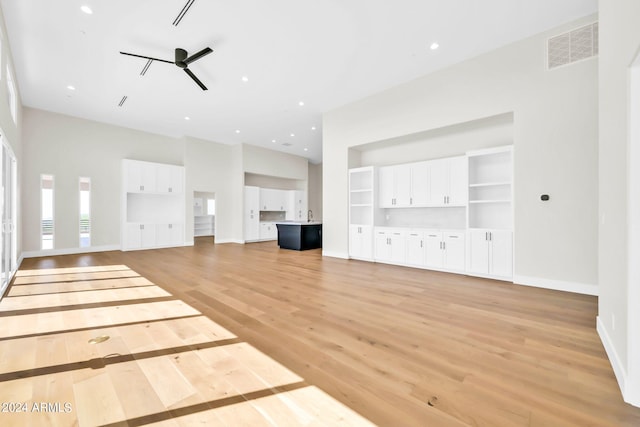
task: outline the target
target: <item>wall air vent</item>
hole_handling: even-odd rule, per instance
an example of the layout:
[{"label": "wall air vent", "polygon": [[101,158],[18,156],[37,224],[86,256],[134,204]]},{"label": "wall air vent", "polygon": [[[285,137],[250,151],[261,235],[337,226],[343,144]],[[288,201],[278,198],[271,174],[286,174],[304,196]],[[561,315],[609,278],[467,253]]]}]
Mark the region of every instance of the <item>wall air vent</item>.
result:
[{"label": "wall air vent", "polygon": [[558,35],[548,39],[547,46],[547,65],[548,69],[552,69],[582,60],[596,56],[598,53],[598,22],[584,26],[563,34]]},{"label": "wall air vent", "polygon": [[288,143],[284,143],[281,145],[286,146],[288,147],[293,145],[294,144],[290,143],[286,142]]}]

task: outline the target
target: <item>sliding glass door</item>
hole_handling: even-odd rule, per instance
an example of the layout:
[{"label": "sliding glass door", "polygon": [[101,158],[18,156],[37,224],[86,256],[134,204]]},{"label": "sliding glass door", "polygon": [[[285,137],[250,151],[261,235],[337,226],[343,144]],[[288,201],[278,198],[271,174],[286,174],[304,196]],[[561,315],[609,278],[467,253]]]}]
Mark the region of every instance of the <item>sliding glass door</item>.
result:
[{"label": "sliding glass door", "polygon": [[17,267],[16,252],[17,243],[15,229],[16,207],[16,182],[17,176],[15,156],[1,136],[2,142],[2,148],[0,152],[0,211],[1,215],[0,250],[0,262],[1,266],[0,277],[0,297],[4,294],[13,275]]}]

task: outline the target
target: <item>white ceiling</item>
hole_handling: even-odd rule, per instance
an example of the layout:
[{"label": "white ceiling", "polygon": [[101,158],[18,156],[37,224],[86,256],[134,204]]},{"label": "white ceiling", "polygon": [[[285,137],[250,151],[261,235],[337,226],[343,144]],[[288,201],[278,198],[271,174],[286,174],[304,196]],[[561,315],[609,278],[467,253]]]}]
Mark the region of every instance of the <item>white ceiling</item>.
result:
[{"label": "white ceiling", "polygon": [[[597,0],[199,0],[195,2],[178,26],[171,25],[188,0],[1,0],[23,105],[88,119],[176,137],[189,136],[227,144],[244,143],[262,146],[310,158],[313,163],[322,161],[322,113],[460,61],[597,11]],[[140,73],[147,61],[118,54],[120,50],[173,61],[175,47],[185,48],[190,55],[208,46],[215,51],[188,66],[210,90],[204,92],[176,65],[154,62],[144,77]],[[86,4],[94,11],[90,16],[79,9]],[[439,42],[439,50],[430,50],[432,42]],[[117,106],[124,95],[129,97],[122,107]]]}]

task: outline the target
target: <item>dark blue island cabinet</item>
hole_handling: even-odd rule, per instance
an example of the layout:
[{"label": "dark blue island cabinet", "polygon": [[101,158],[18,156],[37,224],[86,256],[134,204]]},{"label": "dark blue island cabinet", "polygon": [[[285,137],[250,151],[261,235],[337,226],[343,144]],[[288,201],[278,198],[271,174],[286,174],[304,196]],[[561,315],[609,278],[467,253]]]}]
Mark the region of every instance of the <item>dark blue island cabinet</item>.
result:
[{"label": "dark blue island cabinet", "polygon": [[302,250],[314,249],[322,247],[322,223],[318,222],[304,222],[287,221],[276,223],[278,234],[278,246],[283,249]]}]

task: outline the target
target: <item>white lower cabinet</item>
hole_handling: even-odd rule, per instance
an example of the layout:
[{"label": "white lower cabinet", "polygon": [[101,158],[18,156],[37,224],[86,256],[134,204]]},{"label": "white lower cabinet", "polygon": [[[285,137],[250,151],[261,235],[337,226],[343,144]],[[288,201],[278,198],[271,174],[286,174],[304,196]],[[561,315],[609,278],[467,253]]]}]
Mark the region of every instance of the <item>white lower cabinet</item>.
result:
[{"label": "white lower cabinet", "polygon": [[156,246],[171,246],[180,245],[183,239],[182,228],[181,224],[173,223],[167,224],[156,224],[156,234],[155,238],[156,242]]},{"label": "white lower cabinet", "polygon": [[435,231],[431,230],[425,232],[425,265],[429,268],[462,271],[465,267],[465,239],[464,232],[456,231]]},{"label": "white lower cabinet", "polygon": [[423,231],[418,231],[410,230],[406,236],[406,264],[421,267],[425,266],[425,254],[426,248]]},{"label": "white lower cabinet", "polygon": [[127,232],[126,235],[125,250],[138,249],[146,249],[159,247],[182,246],[184,243],[183,224],[179,223],[162,224],[146,223],[126,223]]},{"label": "white lower cabinet", "polygon": [[466,260],[466,269],[468,273],[473,274],[485,275],[498,278],[511,278],[513,275],[513,253],[512,230],[480,229],[473,229],[467,231],[468,239],[468,248]]},{"label": "white lower cabinet", "polygon": [[375,249],[375,261],[397,264],[404,264],[406,255],[406,242],[405,231],[401,229],[390,229],[376,228],[374,245]]},{"label": "white lower cabinet", "polygon": [[463,231],[447,231],[437,230],[376,227],[374,231],[374,260],[380,262],[451,271],[464,271],[465,265],[465,235]]},{"label": "white lower cabinet", "polygon": [[277,240],[277,227],[275,223],[267,222],[261,222],[260,227],[259,236],[260,240]]},{"label": "white lower cabinet", "polygon": [[354,259],[369,260],[373,259],[373,246],[372,237],[373,227],[368,225],[350,225],[349,234],[349,256]]}]

